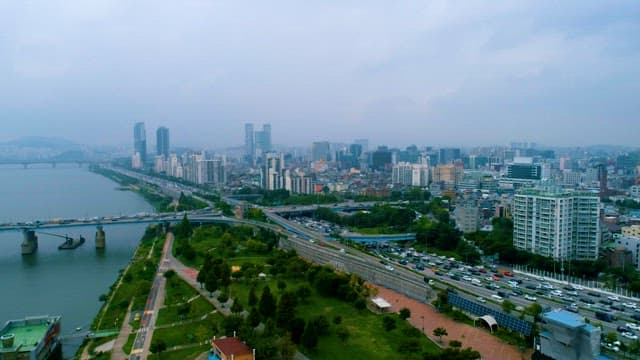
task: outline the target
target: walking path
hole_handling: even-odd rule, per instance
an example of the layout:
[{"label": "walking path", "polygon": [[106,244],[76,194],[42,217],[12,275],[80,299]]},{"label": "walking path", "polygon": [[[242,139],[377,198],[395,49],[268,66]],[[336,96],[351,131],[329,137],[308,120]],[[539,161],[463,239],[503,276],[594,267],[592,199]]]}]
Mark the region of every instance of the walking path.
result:
[{"label": "walking path", "polygon": [[132,328],[129,321],[131,315],[131,311],[133,303],[133,299],[129,305],[125,318],[123,320],[123,324],[121,328],[120,332],[113,346],[111,354],[111,359],[126,359],[127,357],[123,349],[124,346],[128,340],[129,336],[132,332]]},{"label": "walking path", "polygon": [[446,345],[451,340],[457,340],[461,342],[464,348],[470,347],[479,352],[484,360],[513,360],[530,359],[531,355],[531,349],[522,354],[517,347],[507,344],[484,329],[475,327],[449,319],[444,315],[439,313],[430,305],[421,303],[388,289],[372,284],[368,284],[372,287],[377,288],[379,297],[380,296],[392,305],[391,311],[396,312],[405,307],[411,311],[411,316],[408,320],[415,328],[422,329],[425,334],[435,342],[439,343],[439,339],[433,336],[433,330],[438,327],[442,327],[447,330],[448,336],[443,336],[443,344]]}]

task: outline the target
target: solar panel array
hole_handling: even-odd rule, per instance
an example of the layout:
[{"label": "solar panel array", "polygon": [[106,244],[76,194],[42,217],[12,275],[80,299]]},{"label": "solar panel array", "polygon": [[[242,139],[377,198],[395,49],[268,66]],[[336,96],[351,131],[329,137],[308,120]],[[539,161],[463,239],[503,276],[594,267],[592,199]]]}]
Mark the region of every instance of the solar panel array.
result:
[{"label": "solar panel array", "polygon": [[497,320],[498,325],[509,328],[525,336],[530,336],[532,329],[532,325],[529,321],[522,320],[489,307],[483,304],[464,298],[453,292],[448,292],[448,300],[449,304],[462,310],[480,317],[480,316],[489,315],[493,316]]}]

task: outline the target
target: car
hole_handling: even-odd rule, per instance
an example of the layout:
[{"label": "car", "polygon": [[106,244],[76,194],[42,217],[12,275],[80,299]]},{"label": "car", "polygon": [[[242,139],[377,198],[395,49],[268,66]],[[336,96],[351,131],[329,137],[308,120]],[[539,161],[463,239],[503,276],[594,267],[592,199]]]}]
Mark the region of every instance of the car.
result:
[{"label": "car", "polygon": [[532,284],[524,286],[528,289],[533,290],[537,289],[536,288],[536,286],[534,285],[530,285]]},{"label": "car", "polygon": [[552,295],[560,297],[561,295],[562,297],[562,291],[558,290],[552,290],[551,293]]},{"label": "car", "polygon": [[433,286],[435,283],[435,281],[433,280],[429,280],[428,283],[428,285]]},{"label": "car", "polygon": [[612,305],[613,303],[612,301],[604,299],[600,299],[599,302],[605,305]]},{"label": "car", "polygon": [[621,299],[617,296],[613,295],[609,296],[607,298],[612,301],[618,301]]},{"label": "car", "polygon": [[634,303],[628,302],[624,302],[626,303],[623,303],[623,306],[628,308],[632,308],[634,309],[638,306]]},{"label": "car", "polygon": [[632,330],[636,330],[636,331],[640,330],[640,325],[633,323],[626,323],[626,327]]},{"label": "car", "polygon": [[464,275],[463,280],[467,281],[471,281],[473,279],[469,276],[465,276]]},{"label": "car", "polygon": [[392,266],[388,265],[386,265],[385,268],[390,271],[393,271],[394,269]]},{"label": "car", "polygon": [[477,301],[482,303],[486,303],[486,300],[482,297],[477,297],[476,299]]},{"label": "car", "polygon": [[514,296],[519,296],[523,295],[523,292],[519,290],[515,289],[517,290],[514,290],[510,293]]},{"label": "car", "polygon": [[491,298],[496,301],[500,303],[501,303],[505,300],[500,296],[495,294],[490,296],[492,297]]},{"label": "car", "polygon": [[616,330],[621,333],[629,332],[629,330],[626,326],[622,325],[618,325],[620,326],[617,326]]},{"label": "car", "polygon": [[624,332],[623,331],[622,336],[631,340],[637,340],[638,338],[639,337],[631,332]]},{"label": "car", "polygon": [[579,310],[576,306],[576,308],[569,306],[565,308],[567,309],[566,310],[571,312],[578,313]]},{"label": "car", "polygon": [[619,305],[611,305],[610,307],[611,309],[624,312],[625,308]]},{"label": "car", "polygon": [[594,304],[594,301],[592,299],[585,297],[584,297],[579,300],[583,302],[583,303],[590,304]]},{"label": "car", "polygon": [[[601,297],[600,293],[595,292],[591,291],[587,293],[589,295],[593,297],[599,297],[597,298]],[[577,287],[576,288],[577,290]]]},{"label": "car", "polygon": [[421,271],[425,270],[424,266],[421,264],[416,264],[415,267],[415,269]]},{"label": "car", "polygon": [[526,300],[533,301],[537,301],[537,298],[534,296],[527,294],[525,294],[524,297]]}]

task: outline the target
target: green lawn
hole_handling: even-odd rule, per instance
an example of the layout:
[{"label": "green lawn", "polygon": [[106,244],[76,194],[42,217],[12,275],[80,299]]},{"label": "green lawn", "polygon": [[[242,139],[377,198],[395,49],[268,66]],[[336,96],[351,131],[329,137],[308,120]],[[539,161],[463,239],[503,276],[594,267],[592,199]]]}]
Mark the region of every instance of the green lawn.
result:
[{"label": "green lawn", "polygon": [[174,323],[180,321],[201,318],[203,315],[211,313],[214,309],[213,305],[208,301],[201,297],[199,297],[189,303],[189,310],[187,314],[180,318],[179,312],[180,306],[173,306],[162,308],[159,313],[157,323],[158,326]]},{"label": "green lawn", "polygon": [[165,351],[159,355],[155,354],[151,354],[148,359],[169,360],[189,360],[197,358],[201,354],[211,349],[209,345],[200,345],[193,347],[183,349],[171,351]]},{"label": "green lawn", "polygon": [[[398,356],[398,345],[405,336],[402,332],[402,328],[411,328],[410,324],[397,318],[396,322],[398,326],[395,330],[388,332],[383,329],[382,322],[383,315],[374,314],[367,310],[356,310],[351,304],[331,298],[314,295],[307,304],[300,305],[297,309],[298,315],[307,319],[317,315],[324,315],[330,322],[338,315],[342,317],[342,325],[348,329],[350,336],[345,345],[333,332],[335,325],[331,324],[330,335],[320,338],[318,349],[312,353],[304,353],[312,358],[327,359],[369,360],[373,358],[390,359]],[[439,352],[439,347],[425,336],[420,336],[422,351]]]},{"label": "green lawn", "polygon": [[127,354],[130,354],[132,347],[136,337],[136,333],[134,332],[128,336],[128,337],[127,341],[123,347],[123,351]]},{"label": "green lawn", "polygon": [[167,328],[155,329],[152,342],[160,339],[164,341],[168,348],[180,345],[194,344],[209,339],[215,335],[214,329],[216,329],[223,316],[216,313],[207,317],[207,319],[190,323]]}]

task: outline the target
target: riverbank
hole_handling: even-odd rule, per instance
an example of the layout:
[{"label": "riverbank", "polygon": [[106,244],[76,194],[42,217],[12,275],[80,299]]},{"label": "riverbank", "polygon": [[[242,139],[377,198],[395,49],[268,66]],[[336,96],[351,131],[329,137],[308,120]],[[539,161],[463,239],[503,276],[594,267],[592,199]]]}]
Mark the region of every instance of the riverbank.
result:
[{"label": "riverbank", "polygon": [[[130,325],[131,332],[135,332],[140,326],[141,313],[151,288],[151,282],[155,276],[162,251],[162,246],[157,243],[163,240],[164,229],[159,225],[151,225],[146,230],[130,262],[126,268],[120,271],[120,275],[109,289],[109,293],[101,295],[100,300],[105,302],[95,317],[90,329],[93,333],[114,330],[120,330],[124,323]],[[99,346],[115,339],[115,335],[95,340],[89,340],[84,343],[77,352],[75,358],[90,359],[109,359],[110,353],[96,353],[95,349]]]},{"label": "riverbank", "polygon": [[140,195],[158,212],[185,211],[207,208],[208,204],[192,196],[188,196],[182,193],[178,198],[164,194],[160,188],[156,185],[143,182],[130,176],[98,166],[92,166],[89,170],[95,173],[103,176],[119,184],[116,189],[122,191],[133,191]]}]

